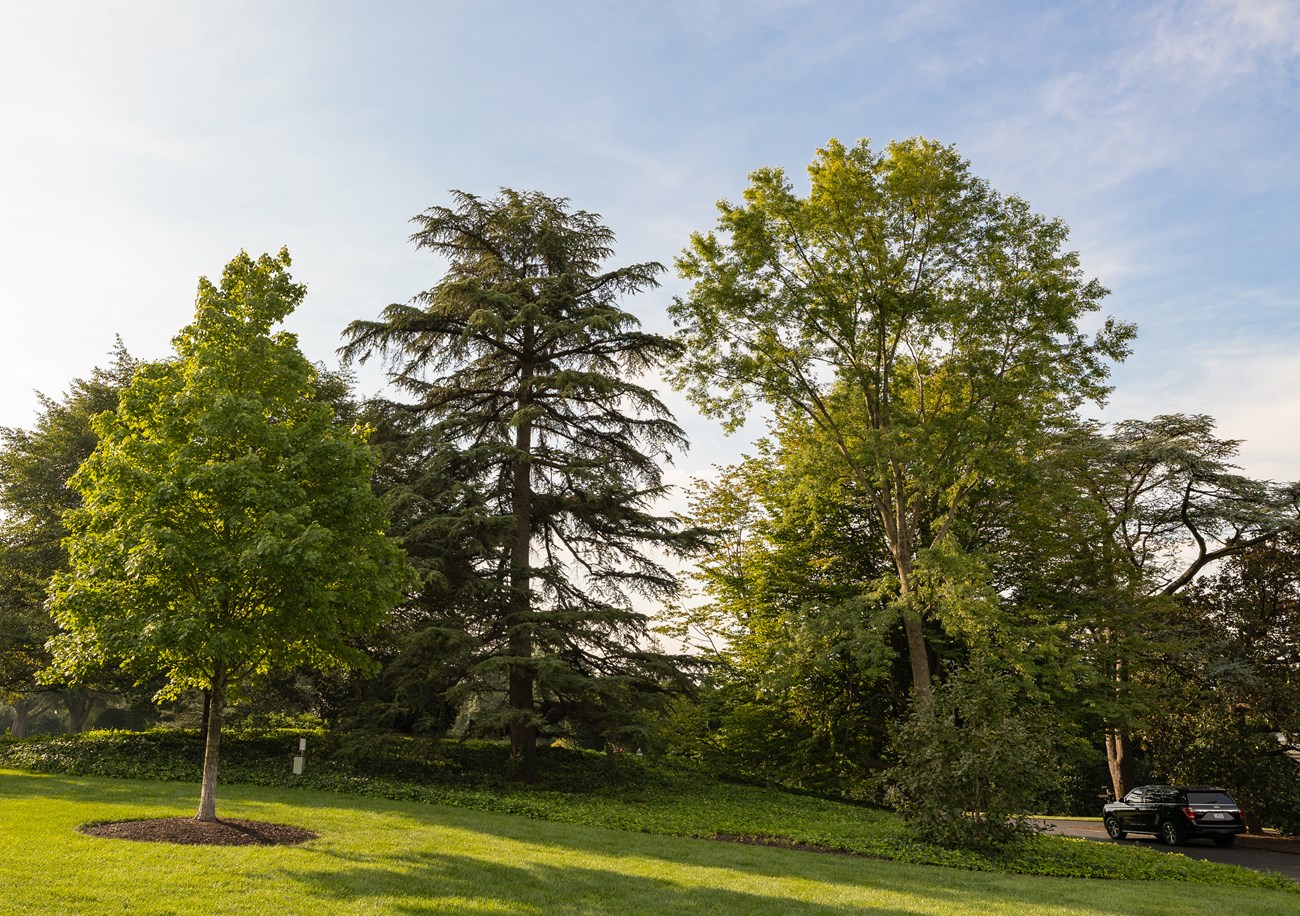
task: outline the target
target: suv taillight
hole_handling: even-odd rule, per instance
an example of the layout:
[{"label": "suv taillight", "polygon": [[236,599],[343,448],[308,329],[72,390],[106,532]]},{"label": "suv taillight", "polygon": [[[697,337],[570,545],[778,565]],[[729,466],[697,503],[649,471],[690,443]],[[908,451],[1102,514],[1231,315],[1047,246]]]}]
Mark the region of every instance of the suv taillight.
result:
[{"label": "suv taillight", "polygon": [[1185,816],[1190,820],[1195,821],[1196,817],[1196,813],[1191,806],[1184,806],[1182,810]]}]

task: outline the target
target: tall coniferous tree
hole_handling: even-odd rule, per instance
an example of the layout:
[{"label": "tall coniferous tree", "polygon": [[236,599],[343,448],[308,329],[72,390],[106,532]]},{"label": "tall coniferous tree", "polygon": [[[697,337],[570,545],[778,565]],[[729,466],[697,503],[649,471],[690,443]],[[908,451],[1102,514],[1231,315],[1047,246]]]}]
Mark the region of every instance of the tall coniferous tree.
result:
[{"label": "tall coniferous tree", "polygon": [[[656,393],[637,381],[675,353],[671,340],[640,330],[638,320],[619,306],[620,297],[655,287],[662,265],[645,263],[605,269],[615,237],[596,214],[569,209],[567,200],[505,189],[492,200],[454,191],[452,207],[434,207],[415,217],[414,243],[451,261],[442,280],[408,304],[391,304],[377,321],[357,321],[348,328],[344,358],[385,357],[393,384],[414,400],[407,405],[436,431],[431,448],[410,473],[443,472],[443,495],[460,490],[464,498],[425,499],[420,531],[474,545],[478,597],[490,619],[483,624],[477,674],[505,676],[512,755],[522,779],[535,779],[538,725],[609,690],[648,684],[665,658],[643,648],[648,618],[633,607],[633,597],[664,598],[678,591],[677,580],[646,548],[682,553],[696,547],[699,534],[652,512],[664,489],[659,462],[687,442]],[[408,550],[421,551],[419,539],[407,534]]]}]

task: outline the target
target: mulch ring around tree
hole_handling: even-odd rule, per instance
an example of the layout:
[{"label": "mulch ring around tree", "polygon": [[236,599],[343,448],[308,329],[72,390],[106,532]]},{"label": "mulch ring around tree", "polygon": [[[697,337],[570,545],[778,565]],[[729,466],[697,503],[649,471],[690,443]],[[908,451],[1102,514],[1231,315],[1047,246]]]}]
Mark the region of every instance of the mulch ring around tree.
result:
[{"label": "mulch ring around tree", "polygon": [[131,820],[86,824],[77,829],[82,833],[92,836],[146,842],[159,842],[187,845],[262,846],[296,845],[318,837],[316,833],[297,827],[240,819],[224,819],[213,821],[200,821],[191,817],[166,818]]}]

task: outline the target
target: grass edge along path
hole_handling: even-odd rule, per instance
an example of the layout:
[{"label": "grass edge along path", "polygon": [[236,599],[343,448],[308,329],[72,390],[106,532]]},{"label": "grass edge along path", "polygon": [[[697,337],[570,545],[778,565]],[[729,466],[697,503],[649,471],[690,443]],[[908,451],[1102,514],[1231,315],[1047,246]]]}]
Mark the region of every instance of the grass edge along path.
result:
[{"label": "grass edge along path", "polygon": [[[1062,837],[1039,836],[1001,855],[945,848],[909,840],[894,814],[879,809],[717,780],[623,756],[547,747],[543,763],[543,784],[533,788],[510,782],[505,747],[492,742],[438,743],[394,739],[366,744],[361,752],[321,732],[310,736],[308,776],[288,776],[287,753],[298,747],[297,732],[283,731],[223,738],[223,785],[300,786],[366,797],[442,805],[528,817],[538,820],[673,836],[765,838],[882,859],[999,873],[1067,877],[1185,881],[1208,886],[1265,887],[1297,893],[1300,889],[1286,878],[1168,853]],[[0,743],[0,766],[16,766],[40,772],[104,776],[179,779],[191,784],[196,797],[202,749],[196,736],[174,730],[143,733],[108,732]]]},{"label": "grass edge along path", "polygon": [[52,775],[0,769],[0,913],[178,913],[419,913],[742,914],[855,912],[964,915],[1029,913],[1068,916],[1135,914],[1197,914],[1227,910],[1270,916],[1296,912],[1296,896],[1276,890],[1145,881],[1090,881],[992,874],[599,829],[426,804],[351,797],[307,789],[230,786],[224,792],[225,816],[293,824],[317,832],[321,838],[294,847],[179,847],[92,838],[76,832],[76,826],[91,820],[182,815],[193,810],[194,788],[180,783]]}]

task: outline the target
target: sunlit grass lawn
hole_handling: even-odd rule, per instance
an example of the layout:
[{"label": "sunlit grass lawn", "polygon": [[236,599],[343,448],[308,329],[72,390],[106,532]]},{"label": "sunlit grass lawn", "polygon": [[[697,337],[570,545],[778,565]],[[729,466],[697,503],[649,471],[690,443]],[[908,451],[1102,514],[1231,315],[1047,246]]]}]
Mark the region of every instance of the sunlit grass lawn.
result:
[{"label": "sunlit grass lawn", "polygon": [[1096,881],[1008,876],[568,825],[479,811],[345,796],[308,790],[222,787],[220,815],[299,825],[319,833],[321,838],[299,847],[184,847],[91,838],[75,832],[76,825],[92,821],[193,814],[196,787],[178,783],[41,775],[0,769],[0,912],[7,913],[587,913],[763,913],[870,912],[900,914],[1058,913],[1063,914],[1296,913],[1297,895],[1278,891],[1169,882]]}]

